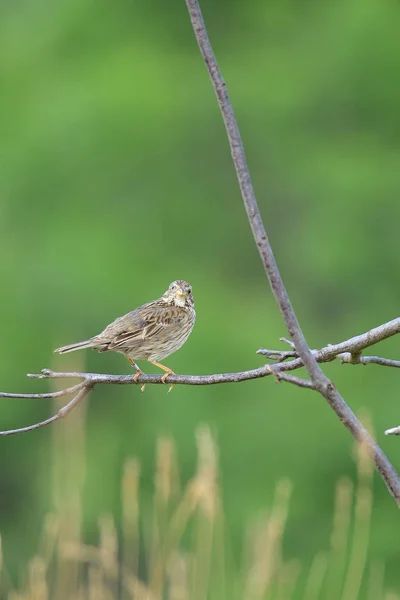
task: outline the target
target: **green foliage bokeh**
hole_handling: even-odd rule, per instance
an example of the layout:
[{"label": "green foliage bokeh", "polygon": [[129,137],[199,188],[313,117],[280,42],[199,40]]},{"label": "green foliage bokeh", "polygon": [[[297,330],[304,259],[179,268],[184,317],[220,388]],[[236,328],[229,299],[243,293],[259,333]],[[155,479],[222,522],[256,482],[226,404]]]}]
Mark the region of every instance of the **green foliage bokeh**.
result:
[{"label": "green foliage bokeh", "polygon": [[[1,389],[5,391],[42,391],[47,383],[26,380],[25,374],[46,367],[69,368],[72,359],[53,357],[52,348],[92,336],[117,316],[161,294],[173,279],[185,278],[193,285],[198,317],[196,327],[185,348],[165,362],[177,372],[196,374],[242,370],[263,364],[255,352],[261,346],[275,348],[286,331],[270,291],[245,216],[220,114],[192,33],[184,2],[91,2],[79,0],[51,2],[26,1],[3,3],[0,24],[0,158]],[[311,348],[336,342],[397,316],[399,299],[400,80],[398,74],[400,15],[397,5],[379,0],[333,0],[329,3],[206,1],[201,2],[211,38],[237,114],[259,203],[281,271]],[[344,473],[354,477],[351,438],[325,403],[313,393],[268,380],[204,388],[176,387],[170,396],[160,386],[148,386],[143,396],[137,387],[97,388],[89,399],[85,523],[89,536],[99,512],[118,512],[121,467],[124,457],[135,454],[142,463],[144,495],[151,494],[155,439],[168,432],[176,438],[184,478],[193,470],[194,432],[199,422],[208,422],[218,434],[225,504],[233,544],[238,552],[245,521],[270,503],[276,480],[285,474],[296,485],[284,551],[307,560],[329,540],[335,481]],[[22,436],[0,439],[0,526],[12,574],[34,551],[44,514],[51,508],[51,433],[49,428]],[[331,365],[324,367],[354,410],[369,409],[379,440],[395,465],[400,461],[399,441],[384,438],[383,429],[399,424],[398,374],[384,369]],[[386,560],[388,584],[399,585],[397,536],[392,533],[398,509],[377,477],[370,554]],[[49,415],[50,401],[1,400],[1,429],[25,425]],[[130,372],[122,356],[85,352],[86,369],[103,372]],[[382,343],[381,354],[399,358],[397,339]]]}]

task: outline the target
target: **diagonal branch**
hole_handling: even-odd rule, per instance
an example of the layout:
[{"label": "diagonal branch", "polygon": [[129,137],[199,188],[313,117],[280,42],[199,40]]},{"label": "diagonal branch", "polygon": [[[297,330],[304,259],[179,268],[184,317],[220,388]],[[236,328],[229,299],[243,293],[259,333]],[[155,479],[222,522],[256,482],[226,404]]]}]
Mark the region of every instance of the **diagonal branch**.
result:
[{"label": "diagonal branch", "polygon": [[272,289],[295,347],[315,387],[325,398],[340,420],[344,424],[359,443],[365,444],[374,460],[377,469],[400,508],[400,478],[385,455],[348,406],[331,381],[324,375],[307,343],[292,306],[274,257],[260,214],[246,161],[243,145],[231,102],[210,42],[206,30],[200,7],[197,0],[185,0],[198,46],[205,62],[220,108],[226,129],[234,165],[251,229]]}]

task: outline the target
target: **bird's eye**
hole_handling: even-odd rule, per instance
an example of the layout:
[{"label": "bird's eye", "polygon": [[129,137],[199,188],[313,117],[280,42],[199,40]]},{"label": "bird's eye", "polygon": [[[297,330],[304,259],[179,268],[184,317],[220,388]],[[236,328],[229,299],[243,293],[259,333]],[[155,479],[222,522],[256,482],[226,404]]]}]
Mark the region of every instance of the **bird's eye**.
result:
[{"label": "bird's eye", "polygon": [[191,295],[192,291],[189,287],[188,292],[189,295],[190,293]]}]

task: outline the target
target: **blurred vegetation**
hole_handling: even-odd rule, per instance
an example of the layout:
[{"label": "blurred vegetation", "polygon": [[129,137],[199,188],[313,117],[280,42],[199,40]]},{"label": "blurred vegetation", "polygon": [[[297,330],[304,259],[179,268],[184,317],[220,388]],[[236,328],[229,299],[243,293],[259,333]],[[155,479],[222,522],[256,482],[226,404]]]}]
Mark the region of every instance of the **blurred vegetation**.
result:
[{"label": "blurred vegetation", "polygon": [[[0,154],[1,389],[5,391],[40,391],[42,383],[26,380],[25,374],[45,367],[80,368],[103,372],[130,372],[122,356],[88,352],[69,357],[54,357],[51,349],[95,334],[114,318],[161,294],[172,280],[183,277],[193,285],[198,318],[194,332],[184,348],[166,363],[177,372],[197,374],[249,369],[263,362],[255,353],[259,346],[275,347],[286,332],[270,292],[245,217],[218,108],[192,34],[184,3],[64,0],[54,3],[23,0],[3,3],[0,24]],[[203,0],[202,4],[210,35],[237,114],[258,199],[281,271],[311,347],[336,342],[397,316],[400,287],[397,275],[400,208],[400,80],[398,76],[400,13],[396,3],[368,0],[233,2]],[[109,513],[120,523],[119,490],[123,460],[133,453],[142,462],[142,506],[150,503],[155,442],[160,435],[171,434],[178,443],[183,482],[189,479],[195,464],[194,432],[200,422],[209,422],[218,439],[225,510],[234,555],[239,556],[244,522],[272,503],[276,480],[288,476],[295,488],[284,542],[286,554],[310,560],[329,538],[336,480],[343,475],[355,479],[350,437],[324,402],[309,392],[269,380],[204,388],[176,387],[167,398],[164,388],[148,386],[143,396],[137,388],[97,388],[89,400],[83,502],[84,539],[89,543],[96,539],[98,514]],[[53,510],[51,436],[61,435],[60,425],[23,436],[0,439],[0,526],[12,578],[34,553],[44,515]],[[398,424],[398,374],[387,369],[334,364],[324,367],[354,410],[369,408],[380,443],[395,465],[400,463],[400,447],[396,439],[384,439],[383,429]],[[376,477],[369,554],[385,563],[387,585],[400,587],[398,537],[392,533],[399,513],[382,482]],[[20,426],[42,419],[52,408],[49,401],[1,400],[1,429]],[[379,351],[388,357],[399,357],[397,339],[384,342]]]},{"label": "blurred vegetation", "polygon": [[380,559],[367,560],[373,499],[371,484],[374,466],[363,446],[356,449],[357,482],[354,487],[349,478],[343,477],[337,482],[330,538],[310,561],[302,556],[288,558],[283,548],[293,486],[288,478],[281,479],[276,486],[271,507],[249,522],[244,531],[240,558],[234,556],[224,512],[224,502],[221,494],[218,449],[209,427],[202,425],[196,429],[197,458],[194,473],[183,487],[179,472],[178,450],[172,438],[165,436],[157,439],[152,499],[143,513],[140,497],[141,463],[135,458],[126,459],[121,480],[121,522],[119,528],[110,513],[100,515],[95,544],[86,544],[82,537],[82,468],[84,464],[84,410],[80,406],[52,440],[55,473],[65,472],[64,478],[55,477],[53,490],[57,512],[46,515],[39,547],[22,574],[18,588],[12,588],[7,571],[2,571],[2,596],[12,600],[79,600],[190,600],[221,599],[259,600],[330,599],[355,600],[362,589],[369,600],[399,600],[400,596],[388,588],[385,581],[385,563]]}]

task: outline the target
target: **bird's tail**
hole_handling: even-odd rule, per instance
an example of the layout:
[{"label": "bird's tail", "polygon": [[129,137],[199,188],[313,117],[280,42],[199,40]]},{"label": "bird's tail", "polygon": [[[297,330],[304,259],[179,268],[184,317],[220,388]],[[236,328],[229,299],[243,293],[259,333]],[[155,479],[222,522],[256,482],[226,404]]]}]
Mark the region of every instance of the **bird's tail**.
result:
[{"label": "bird's tail", "polygon": [[61,347],[53,351],[56,353],[62,354],[82,349],[88,348],[92,348],[96,345],[93,339],[89,339],[84,341],[68,345],[67,346]]}]

